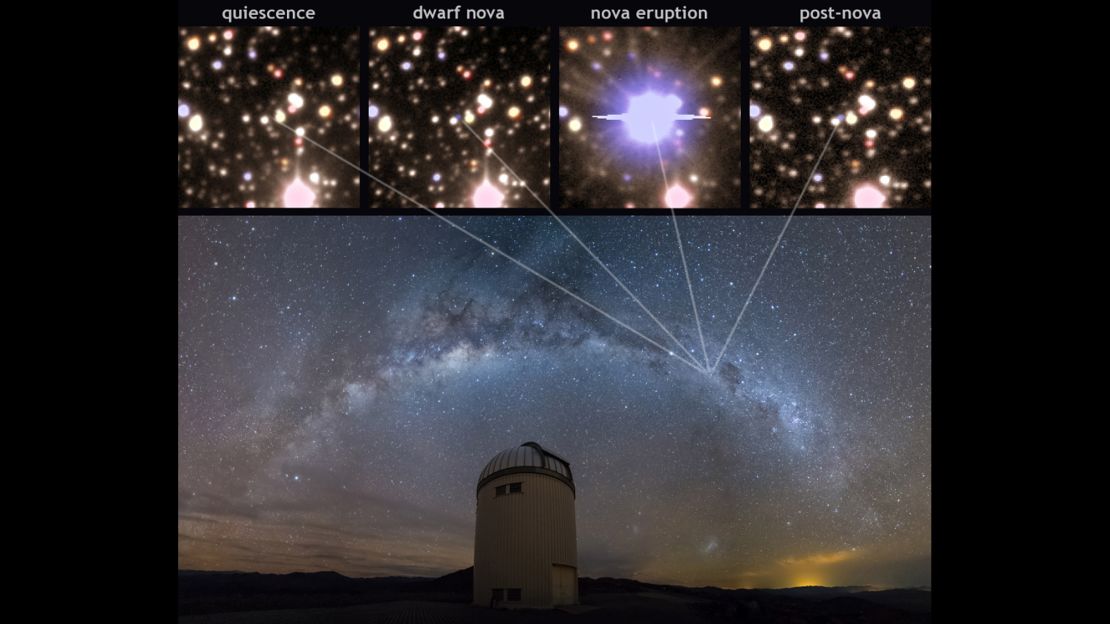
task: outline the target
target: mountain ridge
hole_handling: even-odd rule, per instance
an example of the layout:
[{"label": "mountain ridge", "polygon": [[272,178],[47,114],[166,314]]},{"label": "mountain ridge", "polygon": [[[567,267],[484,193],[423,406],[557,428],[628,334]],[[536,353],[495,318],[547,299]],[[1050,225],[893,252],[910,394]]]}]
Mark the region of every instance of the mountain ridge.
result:
[{"label": "mountain ridge", "polygon": [[[474,569],[470,567],[436,577],[349,577],[334,571],[274,573],[224,571],[178,570],[178,603],[180,615],[282,609],[326,608],[403,601],[421,601],[470,605]],[[704,605],[706,609],[731,613],[743,609],[766,611],[826,610],[835,613],[866,614],[852,621],[928,621],[931,617],[931,590],[919,588],[878,589],[870,586],[851,586],[837,587],[811,586],[771,589],[729,589],[710,586],[695,587],[653,583],[614,577],[579,577],[579,593],[583,603],[611,604],[615,601],[640,602],[663,596]],[[889,609],[891,613],[867,614],[876,609]]]}]

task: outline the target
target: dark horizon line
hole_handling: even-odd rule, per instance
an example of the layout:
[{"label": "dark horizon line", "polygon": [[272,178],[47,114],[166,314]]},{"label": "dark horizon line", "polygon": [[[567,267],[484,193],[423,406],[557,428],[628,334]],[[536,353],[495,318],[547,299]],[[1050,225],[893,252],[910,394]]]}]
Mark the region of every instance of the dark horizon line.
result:
[{"label": "dark horizon line", "polygon": [[[627,581],[649,585],[690,589],[717,589],[725,591],[778,591],[798,589],[856,589],[856,593],[875,591],[908,590],[931,591],[931,585],[891,587],[886,587],[871,585],[849,585],[835,586],[813,585],[782,587],[731,588],[708,585],[695,586],[670,583],[659,583],[621,577],[604,576],[598,577],[587,577],[579,577],[579,579],[601,580],[606,579]],[[368,577],[350,576],[334,570],[296,571],[281,573],[238,570],[216,570],[178,569],[178,573],[221,574],[251,574],[277,576],[285,576],[295,574],[333,574],[354,580],[396,579],[433,580],[472,569],[471,566],[436,576],[389,575]]]}]

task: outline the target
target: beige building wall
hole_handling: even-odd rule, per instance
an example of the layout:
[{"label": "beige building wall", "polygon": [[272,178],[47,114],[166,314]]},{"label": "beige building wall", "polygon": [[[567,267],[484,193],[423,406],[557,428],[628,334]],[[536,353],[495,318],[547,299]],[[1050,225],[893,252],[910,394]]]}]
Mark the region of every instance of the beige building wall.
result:
[{"label": "beige building wall", "polygon": [[[549,608],[553,606],[554,585],[559,584],[565,597],[570,572],[565,569],[557,571],[554,566],[568,566],[574,570],[573,598],[568,604],[576,604],[578,600],[574,493],[567,484],[551,476],[535,473],[515,473],[496,478],[483,486],[478,493],[474,572],[474,601],[476,605],[489,606],[492,588],[522,588],[521,602],[500,602],[498,606]],[[522,492],[496,496],[495,489],[502,484],[522,482]]]}]

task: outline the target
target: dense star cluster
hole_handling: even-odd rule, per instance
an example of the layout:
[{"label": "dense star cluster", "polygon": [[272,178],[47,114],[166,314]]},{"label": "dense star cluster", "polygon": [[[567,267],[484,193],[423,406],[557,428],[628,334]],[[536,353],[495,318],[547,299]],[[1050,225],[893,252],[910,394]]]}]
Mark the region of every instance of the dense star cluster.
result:
[{"label": "dense star cluster", "polygon": [[358,576],[443,573],[472,565],[476,481],[485,463],[500,450],[534,439],[570,460],[576,481],[580,574],[698,585],[741,586],[832,585],[929,586],[931,556],[930,217],[795,217],[719,364],[706,373],[681,358],[713,363],[786,217],[678,217],[708,352],[702,353],[671,222],[661,217],[565,217],[566,222],[672,332],[681,348],[670,341],[550,217],[459,217],[458,223],[677,353],[673,357],[432,217],[182,217],[179,221],[179,567],[268,571],[331,570]]},{"label": "dense star cluster", "polygon": [[359,199],[359,172],[308,143],[310,138],[356,164],[359,158],[358,69],[359,46],[357,32],[350,29],[298,28],[180,28],[179,32],[178,145],[179,206],[184,208],[357,207]]},{"label": "dense star cluster", "polygon": [[[369,123],[369,172],[426,207],[539,207],[550,202],[550,99],[549,94],[550,54],[548,29],[480,27],[420,28],[371,28],[369,71],[370,97],[367,107]],[[371,184],[370,207],[414,207],[411,203],[379,184]]]},{"label": "dense star cluster", "polygon": [[741,78],[742,32],[736,29],[700,28],[564,28],[560,30],[559,101],[559,189],[562,207],[621,208],[740,207],[741,169]]},{"label": "dense star cluster", "polygon": [[798,200],[808,176],[827,142],[828,148],[799,207],[922,208],[931,207],[931,29],[901,29],[838,27],[834,28],[777,28],[752,30],[751,71],[751,158],[752,208],[792,208]]}]

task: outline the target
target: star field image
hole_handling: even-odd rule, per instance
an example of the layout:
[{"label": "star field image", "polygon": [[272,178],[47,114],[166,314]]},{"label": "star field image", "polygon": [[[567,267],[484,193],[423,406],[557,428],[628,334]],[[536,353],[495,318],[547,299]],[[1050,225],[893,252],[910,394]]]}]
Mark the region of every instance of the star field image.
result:
[{"label": "star field image", "polygon": [[359,174],[336,158],[308,144],[307,137],[357,164],[359,159],[358,63],[359,49],[357,32],[350,29],[299,28],[295,27],[219,28],[179,28],[178,155],[179,208],[268,208],[357,207],[359,202]]},{"label": "star field image", "polygon": [[931,228],[929,216],[794,217],[719,364],[717,358],[786,216],[679,216],[685,252],[707,347],[702,351],[670,215],[564,217],[565,221],[675,335],[679,350],[551,218],[522,216],[461,217],[455,222],[663,345],[661,350],[433,217],[227,216],[179,216],[178,496],[179,570],[336,571],[350,576],[439,575],[472,565],[475,531],[475,486],[482,467],[496,452],[534,439],[568,459],[574,469],[579,575],[726,588],[826,585],[920,586],[931,584]]},{"label": "star field image", "polygon": [[[399,27],[369,29],[370,44],[369,159],[369,172],[427,207],[540,207],[549,203],[550,187],[550,37],[548,29],[481,27],[420,28]],[[404,208],[413,205],[380,184],[372,184],[370,207]]]},{"label": "star field image", "polygon": [[931,206],[931,28],[894,29],[863,27],[752,29],[750,125],[752,208],[793,208],[817,159],[828,141],[828,148],[799,206],[807,208],[927,208]]},{"label": "star field image", "polygon": [[742,33],[739,29],[626,27],[622,28],[560,28],[559,103],[559,188],[562,207],[595,208],[736,208],[740,206],[741,170],[741,79]]}]

